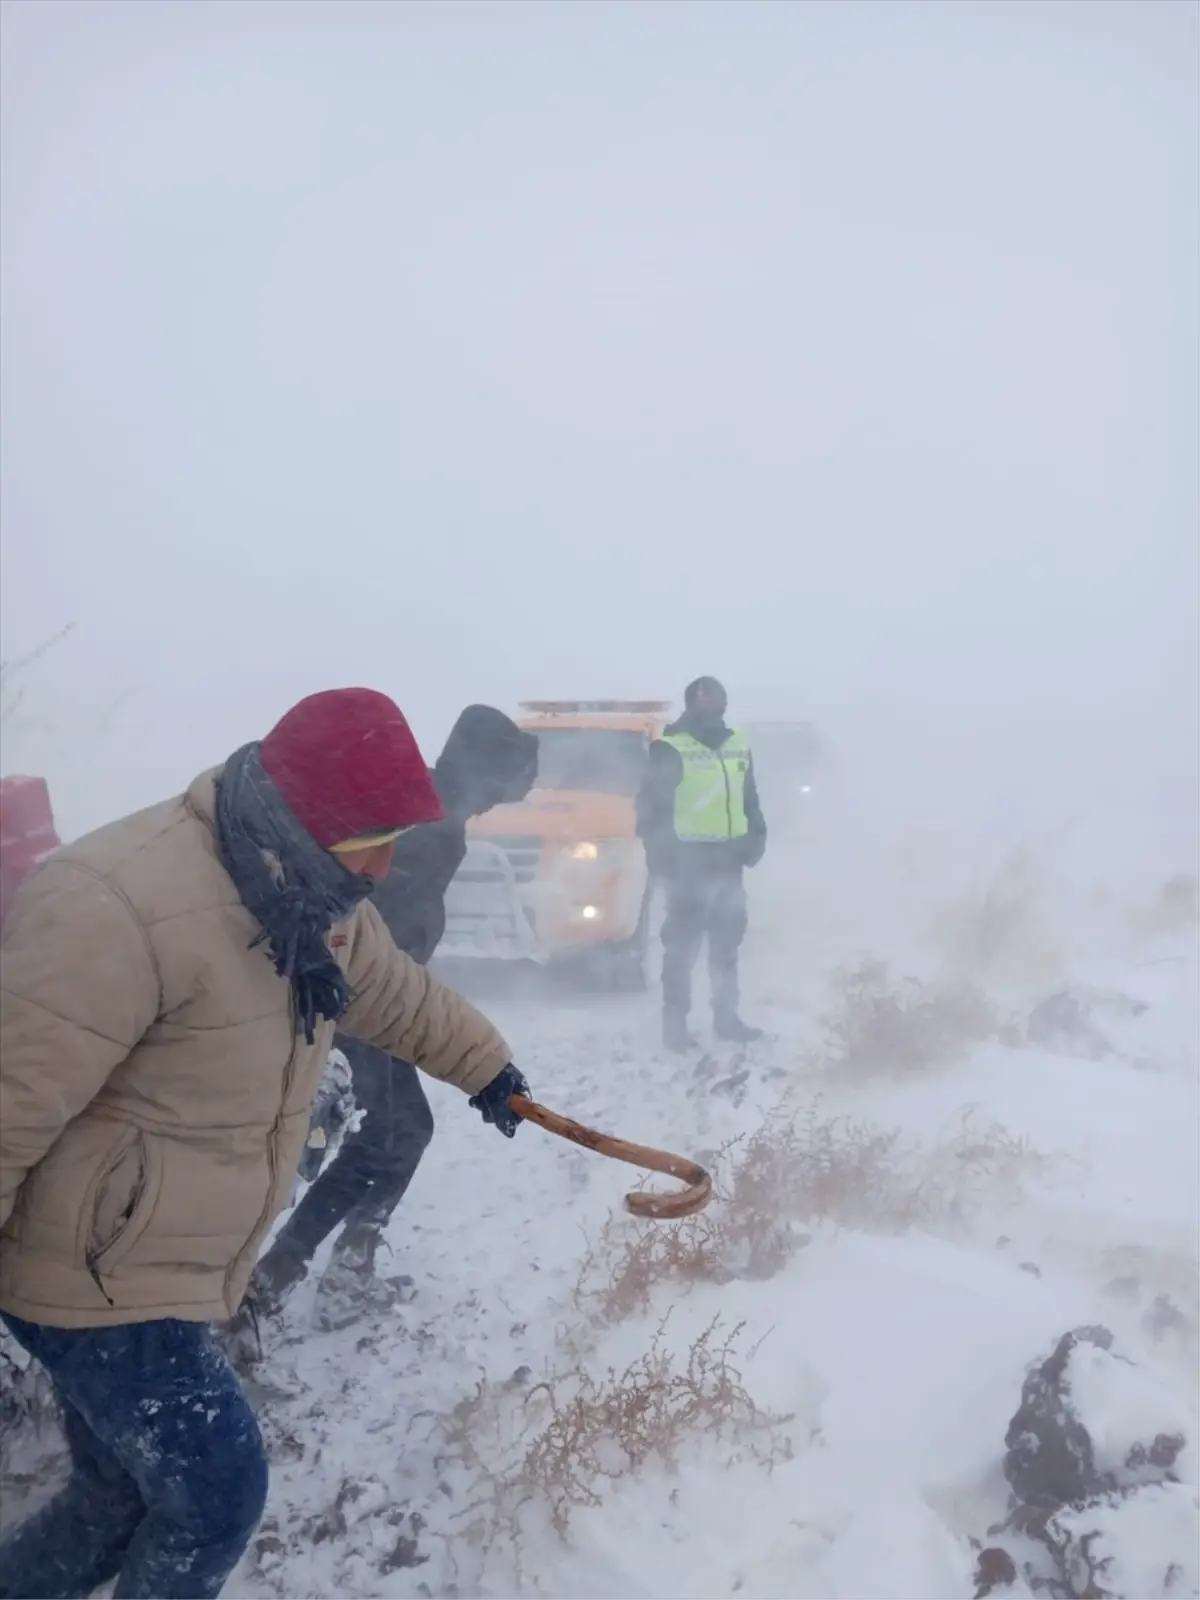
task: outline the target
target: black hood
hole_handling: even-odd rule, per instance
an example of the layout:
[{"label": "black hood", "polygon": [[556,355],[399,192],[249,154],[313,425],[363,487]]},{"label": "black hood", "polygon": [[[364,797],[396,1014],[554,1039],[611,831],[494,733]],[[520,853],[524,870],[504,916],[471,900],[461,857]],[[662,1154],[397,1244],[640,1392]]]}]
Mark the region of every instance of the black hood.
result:
[{"label": "black hood", "polygon": [[679,718],[664,729],[664,733],[671,735],[682,733],[691,736],[712,749],[717,749],[730,737],[733,730],[728,727],[722,718],[706,718],[701,712],[691,709],[685,711]]},{"label": "black hood", "polygon": [[498,804],[516,802],[526,797],[537,776],[537,740],[534,734],[519,729],[512,719],[496,709],[481,704],[465,708],[456,721],[433,770],[435,785],[449,816],[462,817],[481,814]]}]

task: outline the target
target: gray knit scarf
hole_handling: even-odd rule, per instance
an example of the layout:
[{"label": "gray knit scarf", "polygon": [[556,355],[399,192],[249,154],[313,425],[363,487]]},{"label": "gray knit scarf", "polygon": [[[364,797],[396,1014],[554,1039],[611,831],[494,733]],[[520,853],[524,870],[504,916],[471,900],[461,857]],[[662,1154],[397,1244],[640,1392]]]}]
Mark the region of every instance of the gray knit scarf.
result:
[{"label": "gray knit scarf", "polygon": [[314,1042],[317,1017],[337,1022],[353,999],[348,981],[325,944],[330,927],[347,917],[374,886],[368,877],[351,873],[305,832],[262,767],[258,742],[243,746],[230,757],[217,784],[215,820],[219,853],[242,901],[262,927],[250,948],[266,941],[277,972],[291,982],[298,1017],[309,1045]]}]

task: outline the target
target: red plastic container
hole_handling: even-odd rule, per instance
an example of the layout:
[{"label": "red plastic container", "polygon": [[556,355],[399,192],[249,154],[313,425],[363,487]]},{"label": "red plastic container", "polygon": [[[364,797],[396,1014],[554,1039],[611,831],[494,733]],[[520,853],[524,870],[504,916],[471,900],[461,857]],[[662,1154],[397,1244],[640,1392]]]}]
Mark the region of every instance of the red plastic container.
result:
[{"label": "red plastic container", "polygon": [[4,917],[15,891],[28,872],[60,847],[61,842],[55,829],[48,787],[44,778],[19,776],[0,780],[0,922]]}]

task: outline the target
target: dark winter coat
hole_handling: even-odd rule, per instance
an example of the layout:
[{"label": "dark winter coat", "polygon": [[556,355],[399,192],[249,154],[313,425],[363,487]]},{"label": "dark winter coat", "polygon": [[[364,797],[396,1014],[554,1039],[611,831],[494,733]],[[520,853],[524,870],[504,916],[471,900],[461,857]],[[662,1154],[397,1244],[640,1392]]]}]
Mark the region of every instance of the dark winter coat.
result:
[{"label": "dark winter coat", "polygon": [[[678,751],[660,739],[651,743],[646,769],[637,800],[638,832],[645,846],[649,872],[658,877],[683,878],[736,870],[757,864],[766,849],[767,830],[759,800],[752,759],[744,779],[744,802],[749,830],[744,837],[715,841],[680,841],[675,828],[675,795],[683,776],[683,761]],[[687,712],[663,731],[666,735],[689,734],[715,751],[731,736],[732,730],[722,722],[715,727]]]},{"label": "dark winter coat", "polygon": [[496,709],[480,705],[468,707],[457,720],[432,771],[446,814],[445,820],[413,828],[397,840],[391,872],[373,891],[372,900],[400,949],[422,964],[430,960],[445,930],[445,894],[466,853],[466,824],[470,818],[496,806],[525,798],[537,776],[537,739]]}]

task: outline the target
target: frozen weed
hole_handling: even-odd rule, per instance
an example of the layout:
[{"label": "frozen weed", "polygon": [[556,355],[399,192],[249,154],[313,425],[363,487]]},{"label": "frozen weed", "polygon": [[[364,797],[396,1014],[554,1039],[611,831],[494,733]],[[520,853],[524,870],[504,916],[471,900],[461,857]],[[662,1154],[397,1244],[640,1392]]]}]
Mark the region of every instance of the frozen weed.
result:
[{"label": "frozen weed", "polygon": [[913,1229],[957,1233],[989,1205],[1018,1193],[1024,1180],[1047,1173],[1051,1162],[1031,1145],[995,1122],[979,1123],[972,1108],[931,1147],[901,1137],[900,1132],[849,1118],[824,1115],[817,1101],[798,1113],[780,1108],[750,1137],[725,1148],[713,1162],[715,1195],[709,1211],[675,1224],[644,1224],[622,1216],[611,1217],[584,1258],[572,1304],[593,1325],[607,1325],[650,1310],[659,1286],[773,1277],[809,1239],[806,1229],[821,1226],[893,1234]]},{"label": "frozen weed", "polygon": [[718,1280],[720,1276],[720,1245],[718,1230],[709,1214],[704,1214],[674,1223],[638,1223],[626,1217],[612,1216],[584,1256],[573,1297],[574,1305],[595,1325],[607,1325],[649,1310],[656,1287],[665,1280],[681,1283]]},{"label": "frozen weed", "polygon": [[671,1470],[677,1466],[680,1450],[699,1434],[724,1443],[727,1463],[750,1459],[768,1467],[791,1456],[791,1443],[777,1431],[793,1418],[762,1412],[747,1391],[731,1357],[743,1327],[739,1325],[719,1341],[716,1320],[692,1343],[683,1369],[663,1346],[661,1327],[649,1351],[621,1372],[610,1369],[600,1381],[582,1370],[575,1373],[565,1396],[556,1382],[538,1386],[550,1413],[530,1441],[521,1470],[524,1488],[546,1499],[555,1528],[564,1535],[572,1508],[601,1503],[596,1485],[636,1474],[653,1458]]},{"label": "frozen weed", "polygon": [[978,1123],[974,1107],[930,1145],[860,1119],[824,1115],[818,1100],[793,1117],[776,1114],[747,1142],[731,1178],[728,1230],[735,1236],[748,1231],[761,1239],[773,1223],[823,1225],[892,1234],[920,1227],[937,1232],[960,1221],[972,1203],[1013,1191],[1028,1177],[1046,1172],[1049,1161],[1025,1139],[1014,1136],[998,1122]]},{"label": "frozen weed", "polygon": [[794,1419],[762,1410],[746,1389],[734,1358],[742,1326],[723,1334],[716,1319],[693,1342],[682,1360],[667,1348],[661,1324],[647,1352],[620,1371],[611,1367],[598,1376],[582,1364],[554,1374],[519,1396],[509,1387],[484,1380],[440,1423],[440,1464],[457,1463],[468,1475],[472,1499],[454,1518],[458,1530],[484,1546],[502,1540],[520,1564],[523,1513],[538,1507],[564,1538],[575,1510],[602,1504],[606,1487],[636,1476],[652,1464],[674,1470],[684,1452],[702,1438],[721,1442],[726,1463],[754,1462],[768,1469],[792,1456],[791,1440],[782,1430]]},{"label": "frozen weed", "polygon": [[926,985],[913,978],[894,983],[885,962],[866,957],[836,974],[832,984],[838,1008],[824,1018],[828,1064],[840,1073],[864,1077],[883,1072],[909,1073],[942,1065],[962,1052],[966,1047],[999,1034],[1000,1020],[980,989],[966,982],[957,981]]},{"label": "frozen weed", "polygon": [[1063,1158],[1050,1157],[1039,1151],[1028,1138],[1014,1134],[994,1119],[980,1126],[976,1120],[980,1107],[968,1106],[962,1112],[954,1133],[944,1140],[939,1152],[941,1165],[950,1173],[965,1174],[972,1185],[981,1184],[992,1188],[1013,1185],[1030,1176],[1044,1174]]},{"label": "frozen weed", "polygon": [[906,1148],[898,1129],[887,1130],[853,1118],[822,1116],[819,1099],[793,1119],[776,1118],[768,1121],[748,1143],[743,1168],[735,1179],[734,1192],[742,1206],[759,1214],[774,1205],[775,1213],[798,1223],[831,1223],[837,1226],[900,1232],[923,1219],[925,1204],[920,1185],[904,1175]]}]

